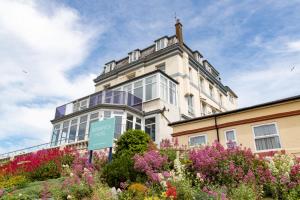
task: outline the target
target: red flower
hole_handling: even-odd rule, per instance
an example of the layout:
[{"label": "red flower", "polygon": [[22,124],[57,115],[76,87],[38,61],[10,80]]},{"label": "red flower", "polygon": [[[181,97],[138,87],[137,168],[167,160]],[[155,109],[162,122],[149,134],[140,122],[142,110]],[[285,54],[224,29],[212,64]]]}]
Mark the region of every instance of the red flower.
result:
[{"label": "red flower", "polygon": [[171,185],[170,182],[167,182],[167,185],[166,196],[170,198],[175,200],[177,197],[176,187]]}]

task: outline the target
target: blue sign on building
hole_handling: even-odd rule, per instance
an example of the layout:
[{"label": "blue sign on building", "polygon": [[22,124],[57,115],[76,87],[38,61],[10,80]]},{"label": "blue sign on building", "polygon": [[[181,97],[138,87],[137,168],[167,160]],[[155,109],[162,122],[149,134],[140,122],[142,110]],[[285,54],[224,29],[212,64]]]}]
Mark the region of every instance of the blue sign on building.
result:
[{"label": "blue sign on building", "polygon": [[94,150],[106,148],[114,146],[113,145],[113,141],[115,129],[115,118],[112,118],[108,119],[91,123],[90,127],[89,138],[88,146],[88,150]]}]

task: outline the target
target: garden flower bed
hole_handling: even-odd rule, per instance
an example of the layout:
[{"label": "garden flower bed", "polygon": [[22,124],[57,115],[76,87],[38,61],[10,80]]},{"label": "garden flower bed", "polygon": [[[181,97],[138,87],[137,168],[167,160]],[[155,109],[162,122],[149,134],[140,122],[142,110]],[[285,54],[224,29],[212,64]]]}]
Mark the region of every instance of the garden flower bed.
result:
[{"label": "garden flower bed", "polygon": [[300,160],[283,152],[271,153],[260,155],[253,154],[250,150],[239,146],[227,149],[217,142],[209,145],[189,150],[179,147],[177,141],[163,140],[159,149],[155,146],[147,134],[142,131],[130,130],[122,135],[120,139],[116,142],[116,146],[112,161],[108,164],[106,151],[94,152],[92,165],[88,161],[88,153],[80,153],[71,149],[60,150],[56,149],[44,150],[19,157],[0,167],[0,199],[78,199],[111,200],[115,199],[124,200],[174,200],[207,199],[211,200],[240,199],[287,199],[292,200],[300,199]]}]

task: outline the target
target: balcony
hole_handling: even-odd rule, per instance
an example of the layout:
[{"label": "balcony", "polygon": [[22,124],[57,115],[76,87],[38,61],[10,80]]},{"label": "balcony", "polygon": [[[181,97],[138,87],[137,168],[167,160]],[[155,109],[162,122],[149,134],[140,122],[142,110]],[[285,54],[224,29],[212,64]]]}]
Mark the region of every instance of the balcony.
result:
[{"label": "balcony", "polygon": [[55,117],[55,119],[59,119],[67,115],[80,111],[95,107],[99,105],[124,105],[130,107],[139,111],[142,111],[142,99],[137,97],[130,93],[123,91],[105,90],[107,91],[101,91],[80,99],[76,100],[71,103],[60,106],[56,108]]}]

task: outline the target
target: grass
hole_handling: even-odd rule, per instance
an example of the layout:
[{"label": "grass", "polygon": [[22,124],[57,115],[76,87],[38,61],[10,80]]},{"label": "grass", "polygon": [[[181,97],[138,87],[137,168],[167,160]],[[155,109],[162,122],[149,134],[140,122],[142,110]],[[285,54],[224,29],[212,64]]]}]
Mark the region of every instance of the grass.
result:
[{"label": "grass", "polygon": [[51,185],[51,188],[55,188],[59,187],[65,178],[63,177],[56,179],[51,179],[44,181],[37,181],[28,183],[24,188],[17,189],[3,196],[1,199],[5,200],[16,199],[40,199],[40,195],[42,190],[43,190],[45,184],[46,184],[50,187]]}]

